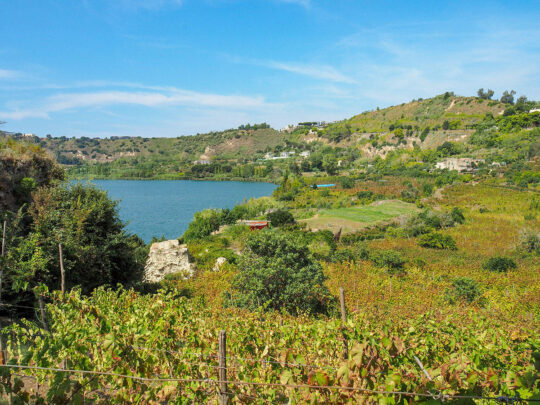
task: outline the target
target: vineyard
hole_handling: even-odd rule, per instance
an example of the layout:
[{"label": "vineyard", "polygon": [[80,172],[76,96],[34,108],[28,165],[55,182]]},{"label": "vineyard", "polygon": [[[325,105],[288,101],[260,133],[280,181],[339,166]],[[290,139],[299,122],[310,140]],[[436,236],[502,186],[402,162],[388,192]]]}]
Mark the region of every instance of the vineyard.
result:
[{"label": "vineyard", "polygon": [[[7,341],[7,366],[1,367],[1,386],[5,398],[11,397],[12,403],[204,403],[224,397],[220,385],[219,331],[227,332],[226,363],[226,395],[230,403],[407,403],[448,400],[488,402],[497,399],[539,399],[540,338],[537,330],[522,328],[509,334],[505,325],[476,314],[473,309],[443,320],[436,312],[397,322],[387,322],[383,319],[372,319],[361,312],[349,314],[343,326],[339,318],[290,317],[279,313],[249,312],[237,309],[215,310],[196,300],[188,300],[172,292],[162,291],[155,295],[140,295],[130,290],[111,291],[101,288],[85,298],[76,290],[63,295],[59,292],[49,294],[45,324],[49,332],[36,323],[24,320],[3,330]],[[347,359],[343,359],[344,340],[349,347]]]}]

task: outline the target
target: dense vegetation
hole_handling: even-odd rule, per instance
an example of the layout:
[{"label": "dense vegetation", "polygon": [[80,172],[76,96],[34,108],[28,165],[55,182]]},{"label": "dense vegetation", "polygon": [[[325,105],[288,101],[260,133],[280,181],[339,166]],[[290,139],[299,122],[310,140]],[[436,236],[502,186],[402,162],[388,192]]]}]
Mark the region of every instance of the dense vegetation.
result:
[{"label": "dense vegetation", "polygon": [[[290,132],[277,132],[263,124],[182,139],[134,139],[85,140],[84,149],[106,145],[110,162],[78,164],[68,169],[71,175],[118,177],[154,177],[271,180],[279,184],[272,196],[248,201],[231,209],[209,209],[196,214],[180,241],[186,244],[198,270],[188,281],[172,273],[156,286],[139,285],[147,249],[136,236],[126,235],[114,204],[99,190],[81,185],[61,186],[58,168],[34,143],[38,142],[64,155],[66,145],[82,141],[52,138],[24,145],[8,140],[2,150],[4,162],[49,160],[38,177],[35,163],[19,174],[1,215],[9,221],[8,251],[1,263],[5,274],[3,302],[34,307],[33,293],[43,294],[47,300],[47,316],[20,321],[3,330],[9,364],[92,371],[103,374],[76,374],[45,370],[17,370],[18,377],[1,367],[0,387],[20,402],[79,403],[86,399],[98,403],[207,402],[217,399],[218,332],[227,330],[229,394],[233,403],[401,403],[442,401],[448,395],[540,399],[540,282],[539,113],[529,113],[537,104],[508,91],[496,102],[492,91],[480,89],[477,97],[460,97],[450,93],[364,114],[322,127],[315,123],[304,123]],[[434,167],[446,158],[483,158],[462,172]],[[58,242],[64,244],[69,293],[59,295]],[[119,143],[136,143],[141,151],[132,156],[115,157]],[[271,228],[255,232],[241,222],[246,219],[269,220]],[[347,318],[343,325],[339,319],[339,288],[345,289]],[[277,155],[285,151],[297,152],[286,159],[263,160],[266,153]],[[38,379],[41,389],[37,393],[28,375]],[[483,402],[462,397],[460,403]]]},{"label": "dense vegetation", "polygon": [[102,285],[133,285],[140,281],[146,256],[146,245],[136,236],[126,234],[118,215],[117,203],[110,200],[105,192],[88,185],[77,184],[67,185],[59,182],[63,177],[62,171],[39,147],[22,144],[10,140],[0,144],[0,164],[3,168],[1,176],[11,181],[3,193],[5,203],[0,209],[0,221],[7,223],[4,243],[4,254],[0,260],[2,279],[2,299],[12,305],[31,305],[34,301],[34,290],[43,286],[57,290],[60,285],[60,265],[59,244],[63,246],[63,264],[66,274],[66,288],[80,287],[85,294]]}]

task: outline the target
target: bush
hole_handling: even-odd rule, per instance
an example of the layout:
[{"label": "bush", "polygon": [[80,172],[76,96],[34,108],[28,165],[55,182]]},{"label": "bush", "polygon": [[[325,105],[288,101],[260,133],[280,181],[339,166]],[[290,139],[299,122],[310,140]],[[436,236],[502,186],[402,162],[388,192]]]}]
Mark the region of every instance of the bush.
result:
[{"label": "bush", "polygon": [[458,301],[464,301],[468,303],[472,303],[480,297],[481,293],[480,289],[477,283],[473,280],[469,278],[464,277],[462,278],[457,278],[453,281],[452,286],[452,290],[446,290],[446,297],[449,302],[454,303]]},{"label": "bush", "polygon": [[352,178],[344,176],[343,176],[339,178],[339,182],[342,188],[345,189],[350,189],[354,187],[355,186],[355,182]]},{"label": "bush", "polygon": [[316,232],[304,232],[300,235],[307,244],[309,249],[313,256],[315,258],[319,260],[328,260],[334,253],[336,249],[336,244],[334,240],[334,234],[329,230],[321,230]]},{"label": "bush", "polygon": [[422,190],[425,196],[430,196],[433,192],[434,188],[433,184],[429,183],[424,183],[422,186]]},{"label": "bush", "polygon": [[358,258],[358,254],[356,250],[349,248],[345,248],[347,249],[342,249],[335,252],[334,253],[331,258],[331,261],[335,263],[342,262],[354,262],[359,259]]},{"label": "bush", "polygon": [[332,298],[324,283],[325,279],[321,265],[313,260],[304,240],[300,235],[284,234],[276,230],[265,229],[250,236],[246,242],[247,249],[241,258],[238,266],[239,270],[232,283],[234,295],[228,298],[233,305],[244,308],[255,309],[260,307],[277,310],[285,309],[291,313],[326,313]]},{"label": "bush", "polygon": [[365,200],[370,200],[373,198],[374,194],[372,191],[361,191],[357,193],[357,195],[358,199]]},{"label": "bush", "polygon": [[183,241],[187,242],[195,240],[202,239],[208,236],[213,232],[218,230],[221,224],[221,213],[216,210],[211,209],[195,213],[193,221],[189,224],[187,229],[183,236]]},{"label": "bush", "polygon": [[449,250],[457,250],[456,243],[450,235],[445,235],[439,232],[432,232],[422,235],[418,239],[418,245],[422,247],[429,248]]},{"label": "bush", "polygon": [[465,218],[462,210],[458,207],[454,207],[450,212],[450,215],[452,219],[455,223],[463,224],[465,222]]},{"label": "bush", "polygon": [[267,219],[271,224],[273,226],[278,227],[289,224],[294,224],[295,222],[293,215],[287,210],[283,209],[280,209],[273,212],[267,214]]},{"label": "bush", "polygon": [[383,268],[387,269],[390,273],[402,271],[406,262],[401,253],[397,251],[391,250],[385,250],[383,251],[378,251],[372,254],[370,258],[377,267]]},{"label": "bush", "polygon": [[501,256],[492,257],[485,262],[484,261],[483,268],[487,270],[494,272],[506,272],[511,269],[515,269],[517,266],[513,259]]},{"label": "bush", "polygon": [[520,247],[524,250],[529,253],[533,253],[539,255],[540,253],[540,233],[533,230],[522,230],[520,234]]}]

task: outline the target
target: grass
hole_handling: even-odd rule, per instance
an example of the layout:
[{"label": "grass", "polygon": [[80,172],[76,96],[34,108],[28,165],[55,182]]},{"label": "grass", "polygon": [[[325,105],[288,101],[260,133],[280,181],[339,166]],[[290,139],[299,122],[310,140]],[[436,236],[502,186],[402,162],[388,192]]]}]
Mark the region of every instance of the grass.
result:
[{"label": "grass", "polygon": [[306,223],[313,229],[329,229],[335,231],[341,228],[346,233],[355,231],[374,224],[391,220],[403,215],[409,214],[417,210],[416,205],[397,200],[385,200],[366,206],[358,206],[333,209],[324,209],[320,210],[311,218],[302,221]]}]

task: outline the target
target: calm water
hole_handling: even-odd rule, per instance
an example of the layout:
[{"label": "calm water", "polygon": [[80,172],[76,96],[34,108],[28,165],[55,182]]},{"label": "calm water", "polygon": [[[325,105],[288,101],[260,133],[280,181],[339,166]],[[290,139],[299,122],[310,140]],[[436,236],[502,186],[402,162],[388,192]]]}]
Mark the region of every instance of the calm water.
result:
[{"label": "calm water", "polygon": [[130,232],[138,234],[145,242],[149,242],[153,236],[164,236],[168,239],[174,239],[182,235],[191,221],[195,212],[208,208],[230,208],[246,199],[270,195],[277,185],[266,183],[192,181],[187,180],[183,181],[107,180],[96,180],[91,182],[107,192],[112,199],[120,200],[119,213],[122,220],[129,223],[127,227]]}]

